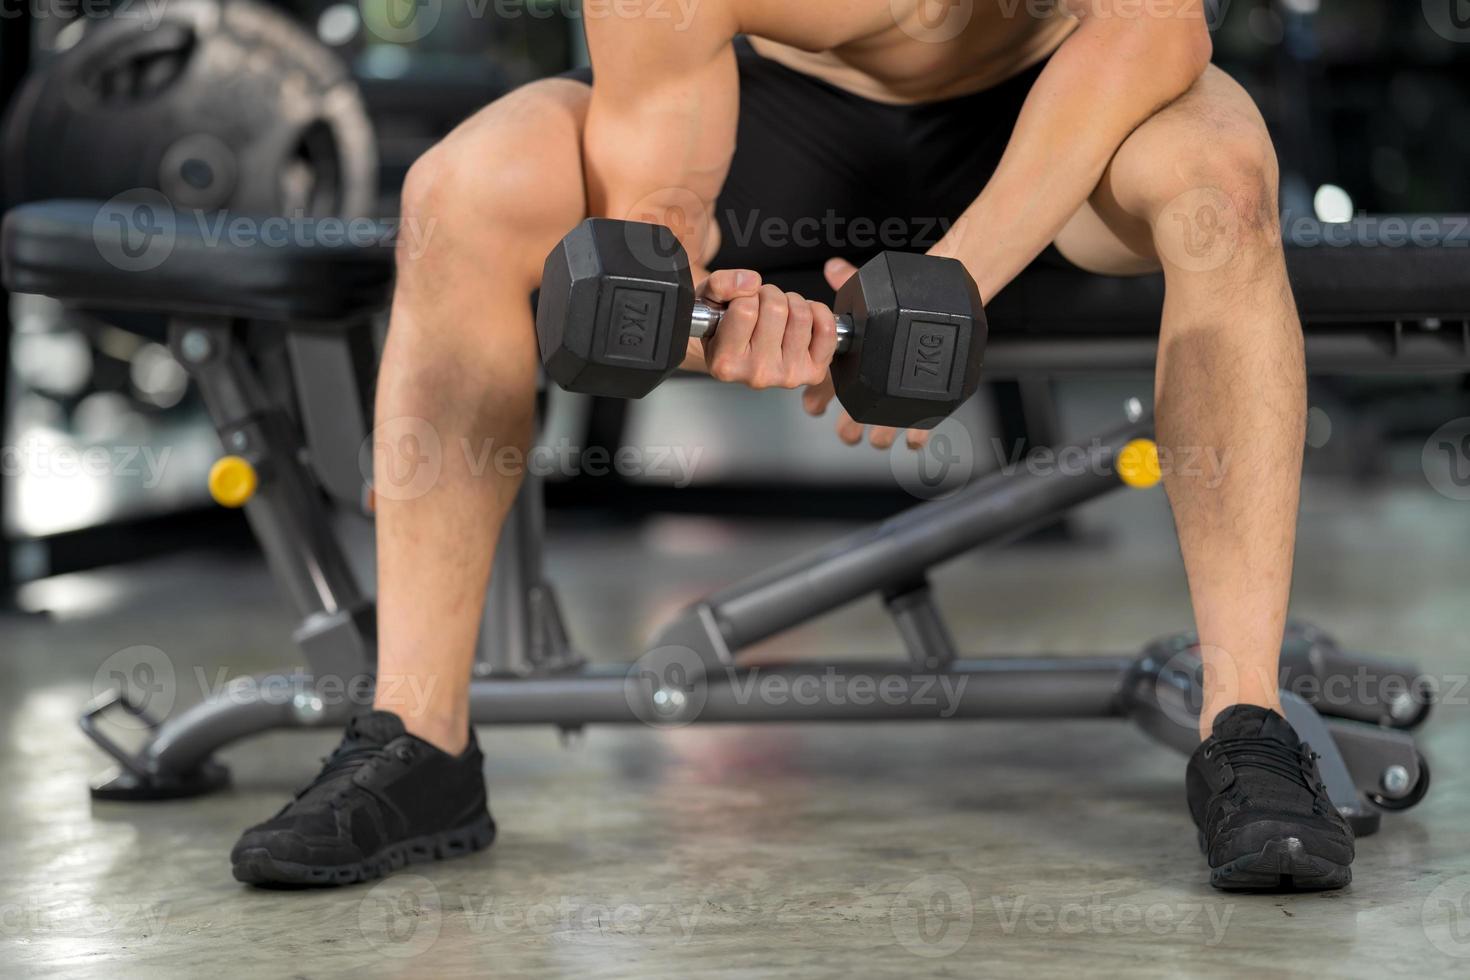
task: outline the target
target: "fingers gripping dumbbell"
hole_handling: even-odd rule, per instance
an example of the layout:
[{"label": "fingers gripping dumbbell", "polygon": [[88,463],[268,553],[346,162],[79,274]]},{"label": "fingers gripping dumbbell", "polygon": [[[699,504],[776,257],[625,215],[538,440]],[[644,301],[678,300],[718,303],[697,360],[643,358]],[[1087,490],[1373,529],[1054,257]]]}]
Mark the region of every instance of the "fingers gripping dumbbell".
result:
[{"label": "fingers gripping dumbbell", "polygon": [[[550,252],[545,264],[537,312],[538,343],[548,376],[566,390],[626,398],[641,398],[668,377],[685,358],[688,338],[709,336],[725,313],[722,305],[696,298],[687,256],[672,231],[661,225],[593,218],[580,223]],[[988,329],[975,282],[956,259],[886,251],[867,262],[836,294],[838,349],[831,367],[837,397],[858,422],[902,427],[931,427],[973,395],[978,383]]]}]

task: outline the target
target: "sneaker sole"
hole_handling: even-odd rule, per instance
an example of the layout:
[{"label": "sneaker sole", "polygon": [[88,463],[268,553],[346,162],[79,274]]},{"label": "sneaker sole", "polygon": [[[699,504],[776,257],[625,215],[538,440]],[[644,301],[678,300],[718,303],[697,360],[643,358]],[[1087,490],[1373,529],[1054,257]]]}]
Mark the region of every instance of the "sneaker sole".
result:
[{"label": "sneaker sole", "polygon": [[486,815],[472,823],[456,829],[395,842],[362,861],[341,865],[311,865],[277,859],[266,848],[250,848],[243,851],[232,865],[234,879],[243,883],[261,886],[305,887],[346,885],[375,879],[409,865],[465,856],[488,847],[495,839],[496,829],[493,819]]},{"label": "sneaker sole", "polygon": [[1310,854],[1301,840],[1295,837],[1285,837],[1268,841],[1258,853],[1243,856],[1217,868],[1211,868],[1210,884],[1218,889],[1228,891],[1265,891],[1326,890],[1340,888],[1352,882],[1350,866]]}]

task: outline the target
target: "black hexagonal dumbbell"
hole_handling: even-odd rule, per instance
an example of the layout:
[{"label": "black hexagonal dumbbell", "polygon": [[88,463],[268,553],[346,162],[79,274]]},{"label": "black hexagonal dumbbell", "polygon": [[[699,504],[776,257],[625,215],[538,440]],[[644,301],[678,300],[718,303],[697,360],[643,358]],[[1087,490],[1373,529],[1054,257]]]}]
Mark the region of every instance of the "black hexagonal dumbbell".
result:
[{"label": "black hexagonal dumbbell", "polygon": [[[687,256],[672,231],[661,225],[593,218],[580,223],[552,250],[545,263],[537,313],[538,343],[547,374],[566,390],[627,398],[641,398],[668,377],[684,359],[689,337],[704,337],[717,327],[724,307],[696,298]],[[863,265],[837,293],[834,305],[838,323],[838,351],[831,368],[837,396],[850,415],[859,422],[904,427],[931,427],[975,393],[988,331],[977,287],[961,263],[949,258],[884,251]]]}]

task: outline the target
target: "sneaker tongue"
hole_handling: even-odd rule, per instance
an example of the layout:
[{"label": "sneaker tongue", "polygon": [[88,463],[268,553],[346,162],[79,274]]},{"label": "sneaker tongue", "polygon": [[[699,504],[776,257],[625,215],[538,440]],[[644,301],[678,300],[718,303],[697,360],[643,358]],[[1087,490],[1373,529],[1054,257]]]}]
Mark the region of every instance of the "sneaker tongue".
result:
[{"label": "sneaker tongue", "polygon": [[406,733],[401,719],[395,714],[388,711],[376,710],[351,717],[347,727],[347,736],[354,741],[383,746]]},{"label": "sneaker tongue", "polygon": [[1216,717],[1213,726],[1213,733],[1216,738],[1265,737],[1280,741],[1294,747],[1300,745],[1300,740],[1294,730],[1284,717],[1272,710],[1260,706],[1241,704],[1228,707]]}]

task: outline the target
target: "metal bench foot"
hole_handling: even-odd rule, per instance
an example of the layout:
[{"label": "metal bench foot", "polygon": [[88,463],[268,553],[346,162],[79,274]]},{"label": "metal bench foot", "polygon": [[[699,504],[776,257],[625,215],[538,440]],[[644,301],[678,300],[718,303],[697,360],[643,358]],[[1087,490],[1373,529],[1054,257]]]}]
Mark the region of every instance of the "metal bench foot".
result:
[{"label": "metal bench foot", "polygon": [[210,760],[193,769],[178,773],[160,773],[141,776],[120,767],[112,767],[91,783],[90,791],[93,799],[103,801],[152,801],[189,798],[211,793],[230,785],[230,774],[228,768],[220,763]]}]

